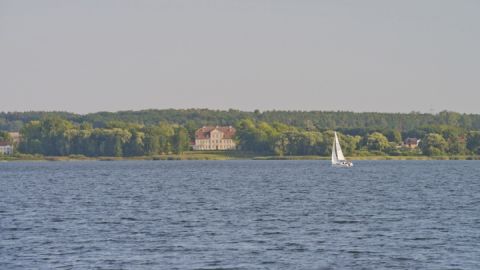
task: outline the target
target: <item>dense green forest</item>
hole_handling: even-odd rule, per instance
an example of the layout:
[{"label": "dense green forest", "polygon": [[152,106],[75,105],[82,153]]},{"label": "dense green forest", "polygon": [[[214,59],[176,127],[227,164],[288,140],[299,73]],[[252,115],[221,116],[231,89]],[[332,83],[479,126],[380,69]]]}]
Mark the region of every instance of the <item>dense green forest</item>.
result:
[{"label": "dense green forest", "polygon": [[198,126],[209,125],[231,125],[243,119],[251,118],[256,121],[262,121],[271,124],[277,122],[307,130],[323,130],[334,129],[352,132],[356,129],[367,129],[374,130],[393,129],[406,132],[430,125],[446,125],[471,130],[480,130],[480,114],[463,114],[445,111],[436,114],[416,113],[360,113],[341,111],[280,111],[248,112],[230,109],[226,111],[203,109],[166,109],[161,110],[124,111],[116,112],[101,112],[82,115],[65,112],[7,112],[0,113],[0,130],[19,131],[23,126],[31,121],[57,116],[78,125],[88,121],[94,128],[103,128],[113,121],[119,121],[148,126],[164,122],[173,124]]},{"label": "dense green forest", "polygon": [[[241,151],[264,155],[288,156],[293,155],[315,155],[328,156],[331,150],[333,130],[338,130],[346,155],[429,155],[433,156],[450,155],[480,155],[480,115],[462,114],[447,111],[436,114],[411,113],[407,114],[377,113],[281,111],[245,112],[236,110],[220,111],[203,109],[171,110],[124,111],[115,113],[105,112],[82,115],[63,112],[44,112],[0,113],[0,131],[20,131],[23,139],[17,148],[19,152],[52,156],[80,155],[91,156],[137,156],[181,153],[189,149],[196,129],[205,125],[234,125],[237,130],[236,140]],[[404,138],[413,137],[421,139],[418,149],[410,149],[401,146]]]}]

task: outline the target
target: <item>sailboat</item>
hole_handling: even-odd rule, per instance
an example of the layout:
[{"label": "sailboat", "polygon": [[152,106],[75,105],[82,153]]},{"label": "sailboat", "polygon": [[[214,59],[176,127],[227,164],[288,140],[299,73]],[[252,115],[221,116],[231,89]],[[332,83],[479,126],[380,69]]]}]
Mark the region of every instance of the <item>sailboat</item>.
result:
[{"label": "sailboat", "polygon": [[346,160],[341,149],[341,148],[338,137],[336,131],[335,133],[334,140],[332,150],[332,166],[341,167],[352,167],[353,163],[349,161]]}]

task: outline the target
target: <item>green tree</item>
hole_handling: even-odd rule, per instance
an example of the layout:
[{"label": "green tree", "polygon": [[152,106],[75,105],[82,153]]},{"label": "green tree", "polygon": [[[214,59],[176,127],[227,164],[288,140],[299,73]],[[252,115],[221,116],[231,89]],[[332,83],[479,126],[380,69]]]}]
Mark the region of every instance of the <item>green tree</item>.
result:
[{"label": "green tree", "polygon": [[159,135],[158,128],[156,127],[146,127],[144,130],[145,135],[144,140],[144,153],[148,155],[152,155],[160,153]]},{"label": "green tree", "polygon": [[171,152],[172,151],[173,143],[174,129],[172,125],[165,123],[160,123],[157,130],[158,131],[159,145],[160,151],[167,154]]},{"label": "green tree", "polygon": [[370,134],[367,139],[367,148],[372,151],[383,151],[390,146],[387,138],[381,133],[377,132],[373,132],[375,133]]},{"label": "green tree", "polygon": [[447,151],[449,154],[460,155],[466,154],[467,150],[466,143],[465,139],[461,137],[450,137],[452,138],[448,139],[447,146]]},{"label": "green tree", "polygon": [[125,156],[140,156],[144,155],[144,147],[143,143],[144,137],[144,133],[139,131],[135,128],[131,128],[129,131],[131,135],[130,139],[125,143],[124,147],[124,151],[123,151]]},{"label": "green tree", "polygon": [[55,156],[68,155],[70,152],[70,137],[73,133],[69,131],[74,128],[70,122],[57,117],[47,118],[40,121],[33,121],[26,125],[21,129],[22,138],[22,142],[19,147],[22,152],[29,153],[38,153],[46,155],[57,155]]},{"label": "green tree", "polygon": [[66,120],[62,119],[58,117],[54,117],[50,118],[46,118],[40,122],[41,126],[41,141],[43,145],[43,154],[46,155],[59,156],[68,155],[70,152],[70,140],[68,130],[73,129],[72,123]]},{"label": "green tree", "polygon": [[341,135],[343,134],[341,134],[340,136],[343,143],[342,144],[342,148],[345,154],[350,155],[354,154],[359,148],[360,141],[363,139],[359,136]]},{"label": "green tree", "polygon": [[297,154],[306,155],[319,155],[321,151],[321,146],[323,143],[323,137],[321,133],[320,132],[312,131],[306,131],[301,133],[301,141],[300,152]]},{"label": "green tree", "polygon": [[396,144],[401,144],[402,142],[402,136],[400,131],[396,130],[389,130],[386,135],[388,141],[398,143]]},{"label": "green tree", "polygon": [[473,153],[480,155],[480,131],[472,131],[468,133],[467,138],[467,146],[466,144],[467,149],[471,151]]},{"label": "green tree", "polygon": [[0,141],[3,141],[12,142],[12,139],[9,133],[4,131],[0,131]]},{"label": "green tree", "polygon": [[24,153],[28,153],[32,154],[37,153],[43,153],[42,145],[41,140],[41,125],[39,121],[32,121],[27,124],[20,130],[20,134],[22,135],[22,139],[19,146],[19,150]]},{"label": "green tree", "polygon": [[115,139],[114,157],[115,156],[119,157],[123,156],[123,151],[124,147],[130,140],[132,136],[132,135],[129,130],[121,129],[123,128],[115,128],[114,130],[113,128]]},{"label": "green tree", "polygon": [[189,140],[188,131],[186,128],[182,127],[178,127],[175,129],[175,133],[173,139],[174,151],[175,153],[180,154],[189,149]]},{"label": "green tree", "polygon": [[422,150],[423,154],[431,156],[436,155],[444,155],[448,145],[446,141],[442,136],[442,135],[435,133],[428,133],[420,142],[420,149]]}]

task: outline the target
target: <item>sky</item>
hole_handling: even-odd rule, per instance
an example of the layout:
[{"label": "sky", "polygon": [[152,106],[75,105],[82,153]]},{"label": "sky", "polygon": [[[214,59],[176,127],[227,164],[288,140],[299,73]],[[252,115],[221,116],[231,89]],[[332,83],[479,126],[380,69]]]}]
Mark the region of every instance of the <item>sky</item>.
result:
[{"label": "sky", "polygon": [[474,0],[411,0],[391,1],[379,0],[347,1],[257,0],[215,1],[191,0],[153,1],[91,0],[76,1],[62,0],[0,0],[0,111],[60,110],[81,113],[106,111],[177,108],[195,108],[255,110],[342,110],[364,112],[435,112],[450,110],[465,113],[480,113],[480,1]]}]

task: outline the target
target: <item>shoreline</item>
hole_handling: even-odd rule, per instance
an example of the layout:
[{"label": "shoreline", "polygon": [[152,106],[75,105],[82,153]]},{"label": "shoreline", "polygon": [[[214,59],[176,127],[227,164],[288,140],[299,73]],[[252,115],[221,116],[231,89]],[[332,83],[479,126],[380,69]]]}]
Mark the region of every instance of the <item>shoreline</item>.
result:
[{"label": "shoreline", "polygon": [[[133,160],[156,161],[187,160],[255,160],[259,161],[264,160],[330,160],[330,157],[326,156],[266,156],[238,153],[189,153],[185,154],[172,154],[149,156],[125,157],[89,157],[76,155],[68,156],[51,156],[29,155],[4,156],[0,157],[0,162],[25,161],[35,161],[39,162],[52,161],[125,161]],[[480,156],[396,156],[355,156],[347,157],[348,160],[356,161],[367,160],[480,160]]]}]

